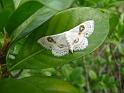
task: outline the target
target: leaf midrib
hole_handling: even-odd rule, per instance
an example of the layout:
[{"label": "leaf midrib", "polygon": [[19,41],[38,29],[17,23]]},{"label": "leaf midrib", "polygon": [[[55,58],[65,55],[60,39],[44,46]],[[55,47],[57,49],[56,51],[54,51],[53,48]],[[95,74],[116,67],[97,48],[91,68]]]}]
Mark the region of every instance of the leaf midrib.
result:
[{"label": "leaf midrib", "polygon": [[26,62],[24,61],[42,52],[44,50],[39,50],[41,51],[38,51],[32,54],[27,57],[26,57],[22,60],[21,60],[16,64],[14,65],[9,69],[10,71],[18,65],[24,62]]}]

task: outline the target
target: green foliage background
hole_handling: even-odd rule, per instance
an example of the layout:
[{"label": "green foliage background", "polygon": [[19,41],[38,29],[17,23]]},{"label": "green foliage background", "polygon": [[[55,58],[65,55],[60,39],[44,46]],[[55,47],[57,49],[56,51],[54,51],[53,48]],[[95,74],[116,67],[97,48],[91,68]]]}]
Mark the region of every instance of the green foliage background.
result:
[{"label": "green foliage background", "polygon": [[[0,92],[3,93],[29,93],[27,92],[34,93],[124,93],[124,66],[123,68],[124,62],[124,1],[118,0],[1,0],[0,3]],[[42,36],[60,33],[66,31],[83,22],[92,19],[95,21],[95,30],[93,34],[89,39],[89,46],[85,50],[77,52],[73,54],[69,54],[63,57],[56,57],[51,54],[51,51],[45,49],[38,45],[36,41]],[[5,56],[3,60],[2,58],[3,54]],[[5,47],[6,43],[8,47]]]}]

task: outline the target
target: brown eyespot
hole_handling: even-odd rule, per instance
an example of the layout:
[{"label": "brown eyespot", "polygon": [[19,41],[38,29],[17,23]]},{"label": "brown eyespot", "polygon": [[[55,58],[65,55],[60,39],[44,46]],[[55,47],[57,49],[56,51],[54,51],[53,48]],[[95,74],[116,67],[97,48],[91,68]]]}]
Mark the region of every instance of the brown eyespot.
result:
[{"label": "brown eyespot", "polygon": [[52,37],[47,37],[47,40],[50,42],[56,43]]},{"label": "brown eyespot", "polygon": [[81,33],[85,28],[84,25],[81,25],[79,28],[79,32]]},{"label": "brown eyespot", "polygon": [[78,43],[79,39],[78,37],[77,39],[75,39],[73,43]]},{"label": "brown eyespot", "polygon": [[57,47],[62,48],[65,46],[62,44],[61,44]]}]

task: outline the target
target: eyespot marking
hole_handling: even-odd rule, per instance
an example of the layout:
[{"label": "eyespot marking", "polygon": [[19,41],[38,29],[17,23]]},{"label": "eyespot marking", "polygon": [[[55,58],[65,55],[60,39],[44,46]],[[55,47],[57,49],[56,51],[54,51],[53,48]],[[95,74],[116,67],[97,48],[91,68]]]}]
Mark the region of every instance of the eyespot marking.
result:
[{"label": "eyespot marking", "polygon": [[57,47],[62,48],[65,46],[62,44],[61,44]]},{"label": "eyespot marking", "polygon": [[75,39],[73,43],[78,43],[79,39],[78,37],[77,39]]},{"label": "eyespot marking", "polygon": [[84,25],[81,25],[79,28],[80,33],[81,32],[85,29]]},{"label": "eyespot marking", "polygon": [[52,37],[47,37],[47,41],[50,42],[56,43]]}]

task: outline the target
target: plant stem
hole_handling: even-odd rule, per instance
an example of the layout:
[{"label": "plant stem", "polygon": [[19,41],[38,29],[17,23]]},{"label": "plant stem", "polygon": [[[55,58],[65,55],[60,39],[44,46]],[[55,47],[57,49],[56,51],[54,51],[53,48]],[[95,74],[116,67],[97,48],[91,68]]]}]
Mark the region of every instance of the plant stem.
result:
[{"label": "plant stem", "polygon": [[6,56],[9,48],[10,40],[7,33],[5,31],[4,36],[4,42],[2,48],[0,48],[0,77],[3,78],[9,77],[9,73],[7,69],[6,62]]},{"label": "plant stem", "polygon": [[92,93],[89,82],[88,72],[87,67],[85,63],[86,61],[84,56],[83,59],[83,63],[82,61],[83,64],[82,65],[84,69],[85,73],[86,81],[87,89],[88,93]]}]

